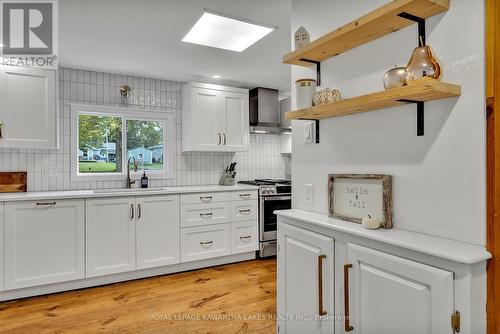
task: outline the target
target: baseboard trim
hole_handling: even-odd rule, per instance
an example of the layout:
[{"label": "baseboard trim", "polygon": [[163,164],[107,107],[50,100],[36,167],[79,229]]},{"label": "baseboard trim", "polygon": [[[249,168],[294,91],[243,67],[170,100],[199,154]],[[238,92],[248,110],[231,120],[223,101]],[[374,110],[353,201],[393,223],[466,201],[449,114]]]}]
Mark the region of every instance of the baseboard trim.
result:
[{"label": "baseboard trim", "polygon": [[52,284],[6,291],[0,292],[0,301],[4,301],[43,295],[48,294],[66,291],[75,290],[92,287],[150,277],[175,273],[226,264],[256,259],[256,252],[248,252],[246,253],[237,254],[221,257],[189,262],[160,267],[97,277],[87,278],[83,279]]}]

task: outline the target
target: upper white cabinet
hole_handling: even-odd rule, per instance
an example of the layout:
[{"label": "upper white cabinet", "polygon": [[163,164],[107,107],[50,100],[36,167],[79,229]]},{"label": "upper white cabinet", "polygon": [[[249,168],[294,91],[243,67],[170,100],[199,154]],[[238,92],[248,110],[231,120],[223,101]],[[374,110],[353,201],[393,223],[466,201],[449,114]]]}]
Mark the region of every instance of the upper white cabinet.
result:
[{"label": "upper white cabinet", "polygon": [[352,332],[357,334],[388,333],[440,334],[453,333],[450,323],[450,316],[454,311],[453,273],[416,262],[357,245],[348,244],[348,262],[344,278],[349,289],[346,300],[350,313]]},{"label": "upper white cabinet", "polygon": [[58,149],[58,138],[57,71],[23,67],[9,66],[0,66],[0,147],[21,148],[35,148]]},{"label": "upper white cabinet", "polygon": [[[278,231],[278,272],[277,276],[278,284],[277,298],[278,314],[283,315],[303,315],[311,318],[307,320],[299,319],[285,321],[284,319],[278,320],[279,332],[288,334],[295,333],[299,334],[306,333],[334,333],[334,295],[333,254],[334,240],[329,237],[285,224],[280,224]],[[314,315],[329,315],[323,319],[315,318]]]},{"label": "upper white cabinet", "polygon": [[248,90],[244,89],[217,85],[198,83],[189,83],[183,88],[182,135],[182,151],[224,151],[228,152],[247,151],[249,138]]},{"label": "upper white cabinet", "polygon": [[84,277],[84,200],[60,200],[56,201],[20,202],[5,203],[5,234],[9,237],[5,239],[5,289],[8,290],[79,279]]},{"label": "upper white cabinet", "polygon": [[[4,204],[0,202],[0,250],[3,250],[4,248]],[[0,290],[1,292],[4,288],[4,265],[3,260],[4,262],[4,257],[0,255]]]},{"label": "upper white cabinet", "polygon": [[142,269],[180,263],[179,218],[179,195],[169,195],[167,196],[158,196],[136,197],[137,218],[136,225],[137,265],[137,269]]}]

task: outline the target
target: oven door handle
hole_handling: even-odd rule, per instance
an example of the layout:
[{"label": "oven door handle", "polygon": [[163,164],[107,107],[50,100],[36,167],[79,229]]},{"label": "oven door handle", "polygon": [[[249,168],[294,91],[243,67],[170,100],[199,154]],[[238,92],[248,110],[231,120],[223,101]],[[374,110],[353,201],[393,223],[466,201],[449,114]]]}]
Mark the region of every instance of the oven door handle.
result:
[{"label": "oven door handle", "polygon": [[263,200],[266,201],[270,201],[287,200],[291,200],[291,196],[266,196],[268,197],[263,197]]}]

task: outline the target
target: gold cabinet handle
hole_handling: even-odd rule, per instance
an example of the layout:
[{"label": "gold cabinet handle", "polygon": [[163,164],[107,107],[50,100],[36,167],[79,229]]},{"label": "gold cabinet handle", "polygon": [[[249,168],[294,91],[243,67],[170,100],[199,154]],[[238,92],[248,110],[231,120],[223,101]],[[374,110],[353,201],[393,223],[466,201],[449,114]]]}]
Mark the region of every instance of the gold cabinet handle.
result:
[{"label": "gold cabinet handle", "polygon": [[140,219],[142,214],[142,211],[141,204],[137,204],[138,215],[138,219]]},{"label": "gold cabinet handle", "polygon": [[3,139],[2,130],[3,124],[4,123],[0,122],[0,139]]},{"label": "gold cabinet handle", "polygon": [[221,145],[222,141],[221,133],[218,133],[218,145]]},{"label": "gold cabinet handle", "polygon": [[345,315],[344,322],[344,331],[347,332],[352,331],[354,328],[350,325],[350,321],[349,300],[349,269],[353,267],[353,265],[351,264],[345,264],[344,267],[344,311]]},{"label": "gold cabinet handle", "polygon": [[223,145],[226,145],[227,140],[226,135],[227,134],[223,133],[223,137],[224,141],[223,139]]},{"label": "gold cabinet handle", "polygon": [[319,311],[319,315],[322,316],[327,314],[327,311],[324,310],[323,301],[323,261],[326,257],[326,255],[319,255],[318,258],[318,295]]},{"label": "gold cabinet handle", "polygon": [[133,220],[134,218],[134,206],[135,205],[131,204],[130,209],[130,219]]},{"label": "gold cabinet handle", "polygon": [[246,235],[248,236],[240,236],[239,238],[242,240],[246,240],[251,239],[251,235]]}]

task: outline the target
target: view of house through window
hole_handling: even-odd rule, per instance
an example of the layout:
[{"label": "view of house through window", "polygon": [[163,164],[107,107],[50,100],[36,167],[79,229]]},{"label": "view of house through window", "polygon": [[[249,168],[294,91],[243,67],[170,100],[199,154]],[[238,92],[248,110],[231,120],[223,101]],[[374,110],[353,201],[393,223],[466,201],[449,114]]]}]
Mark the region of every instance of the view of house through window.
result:
[{"label": "view of house through window", "polygon": [[127,132],[127,159],[132,158],[130,159],[131,167],[131,171],[133,168],[134,159],[139,170],[164,170],[163,163],[163,123],[158,121],[127,120],[126,124]]},{"label": "view of house through window", "polygon": [[78,140],[79,146],[78,154],[79,168],[79,173],[113,173],[122,171],[122,151],[121,147],[122,143],[122,117],[87,115],[79,115],[79,136]]},{"label": "view of house through window", "polygon": [[[139,172],[143,170],[150,171],[165,171],[164,156],[164,121],[150,120],[130,120],[123,116],[110,116],[86,114],[79,114],[78,119],[78,170],[80,174],[87,173],[122,173],[127,161],[130,161],[130,170]],[[126,137],[121,133],[126,131]],[[122,156],[126,153],[126,157]]]}]

